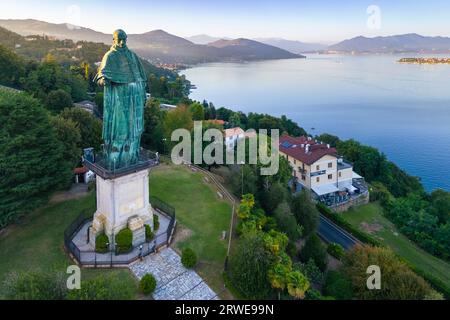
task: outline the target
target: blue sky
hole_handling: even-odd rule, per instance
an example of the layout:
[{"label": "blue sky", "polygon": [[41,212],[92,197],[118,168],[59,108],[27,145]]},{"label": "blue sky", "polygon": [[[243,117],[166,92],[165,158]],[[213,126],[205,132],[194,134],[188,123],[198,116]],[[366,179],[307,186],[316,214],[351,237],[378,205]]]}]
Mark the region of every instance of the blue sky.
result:
[{"label": "blue sky", "polygon": [[[1,0],[0,19],[19,19],[32,18],[57,23],[68,22],[108,33],[119,27],[130,33],[140,33],[156,29],[162,29],[180,36],[187,36],[206,33],[214,36],[255,38],[256,37],[279,37],[295,40],[330,43],[360,35],[371,36],[413,33],[435,36],[450,36],[450,0],[409,1],[403,0],[390,1],[386,0],[343,0],[339,1],[313,0],[269,1],[239,0],[219,1],[209,0],[171,1],[105,0],[70,0],[48,1],[16,0],[12,1]],[[367,10],[372,4],[379,8],[380,16],[373,11],[368,15]],[[367,21],[374,18],[381,23],[370,24],[378,28],[368,28]]]}]

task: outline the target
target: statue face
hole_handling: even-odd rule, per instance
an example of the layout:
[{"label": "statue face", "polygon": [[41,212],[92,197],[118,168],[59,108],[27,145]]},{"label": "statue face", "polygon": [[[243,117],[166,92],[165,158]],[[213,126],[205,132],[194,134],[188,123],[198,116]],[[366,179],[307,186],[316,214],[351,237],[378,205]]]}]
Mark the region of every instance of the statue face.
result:
[{"label": "statue face", "polygon": [[122,30],[118,30],[114,32],[114,44],[119,47],[124,48],[122,47],[126,47],[127,37],[126,33]]}]

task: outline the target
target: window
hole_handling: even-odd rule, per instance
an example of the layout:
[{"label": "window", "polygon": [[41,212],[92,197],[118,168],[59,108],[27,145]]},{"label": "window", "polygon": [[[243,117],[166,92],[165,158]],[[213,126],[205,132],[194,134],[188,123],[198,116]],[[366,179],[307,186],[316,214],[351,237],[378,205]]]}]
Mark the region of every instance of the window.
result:
[{"label": "window", "polygon": [[321,170],[320,169],[320,165],[317,165],[316,168],[317,171]]},{"label": "window", "polygon": [[296,164],[296,159],[294,159],[294,164]]},{"label": "window", "polygon": [[320,177],[316,177],[316,182],[319,183],[320,181]]},{"label": "window", "polygon": [[342,176],[342,172],[339,172],[339,178],[343,177]]},{"label": "window", "polygon": [[328,164],[328,168],[332,168],[333,167],[333,163],[331,162],[329,163]]},{"label": "window", "polygon": [[328,180],[332,180],[333,176],[334,175],[330,174],[328,176]]},{"label": "window", "polygon": [[301,177],[303,179],[301,180],[306,180],[306,177],[303,173]]}]

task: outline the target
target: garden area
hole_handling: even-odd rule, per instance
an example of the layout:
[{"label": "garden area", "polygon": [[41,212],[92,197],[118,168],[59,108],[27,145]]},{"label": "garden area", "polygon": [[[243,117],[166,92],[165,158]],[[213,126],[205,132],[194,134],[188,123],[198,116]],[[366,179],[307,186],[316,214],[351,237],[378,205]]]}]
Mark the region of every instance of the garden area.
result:
[{"label": "garden area", "polygon": [[424,251],[416,245],[405,236],[398,232],[396,228],[383,214],[383,209],[377,201],[369,204],[352,209],[341,215],[347,222],[360,230],[369,234],[383,244],[391,248],[396,253],[406,261],[415,269],[424,274],[430,275],[450,288],[450,264]]},{"label": "garden area", "polygon": [[195,172],[184,166],[162,165],[151,171],[150,180],[150,194],[159,198],[176,208],[177,224],[175,239],[173,246],[179,253],[186,248],[192,248],[197,255],[199,262],[195,269],[213,290],[222,298],[233,298],[225,289],[222,275],[229,239],[221,240],[222,232],[226,231],[228,236],[230,224],[232,207],[230,203],[220,198],[213,184],[205,182],[205,176],[200,172]]},{"label": "garden area", "polygon": [[[84,210],[94,213],[95,209],[95,193],[91,192],[88,196],[79,199],[49,204],[32,212],[18,224],[9,226],[0,235],[0,298],[4,298],[3,287],[4,282],[12,272],[39,272],[51,274],[59,273],[67,277],[66,270],[69,265],[73,264],[64,250],[64,231],[73,220]],[[115,269],[111,270],[101,269],[82,269],[81,274],[83,280],[100,280],[116,278],[121,285],[116,289],[126,293],[126,297],[132,299],[137,298],[137,281],[128,269]]]}]

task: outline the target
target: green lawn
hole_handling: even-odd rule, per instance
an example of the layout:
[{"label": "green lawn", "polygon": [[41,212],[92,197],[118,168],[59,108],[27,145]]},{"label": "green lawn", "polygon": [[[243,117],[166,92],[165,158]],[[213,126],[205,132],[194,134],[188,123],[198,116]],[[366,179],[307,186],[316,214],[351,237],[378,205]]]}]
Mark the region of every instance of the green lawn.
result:
[{"label": "green lawn", "polygon": [[[220,241],[222,230],[228,231],[231,217],[231,205],[224,200],[220,200],[213,186],[204,182],[202,173],[195,173],[184,167],[162,166],[151,171],[150,193],[176,208],[178,223],[191,231],[191,235],[186,239],[176,243],[177,249],[181,249],[188,246],[195,250],[199,257],[200,263],[197,269],[199,273],[218,294],[223,290],[223,281],[222,274],[228,241]],[[0,299],[1,295],[1,284],[8,273],[14,271],[65,271],[68,265],[73,264],[64,251],[63,234],[68,225],[84,210],[94,213],[95,209],[95,192],[88,196],[77,200],[71,200],[55,204],[50,204],[31,213],[18,225],[10,226],[0,237]],[[82,269],[82,278],[92,278],[105,273],[111,273],[120,278],[130,286],[136,287],[136,280],[128,269]],[[225,291],[221,297],[228,298],[233,298]]]},{"label": "green lawn", "polygon": [[150,184],[150,195],[158,197],[175,208],[178,223],[190,230],[191,234],[188,238],[176,243],[176,248],[181,249],[185,247],[191,247],[198,255],[200,263],[197,271],[217,293],[224,288],[222,274],[228,241],[220,240],[222,231],[229,231],[231,216],[231,205],[227,201],[219,199],[216,191],[213,186],[203,181],[204,175],[199,172],[194,172],[183,166],[161,166],[151,171]]},{"label": "green lawn", "polygon": [[398,255],[402,257],[412,265],[426,273],[440,280],[450,288],[450,264],[442,260],[435,257],[421,249],[412,242],[405,236],[399,233],[394,225],[388,219],[383,216],[383,210],[378,203],[372,203],[348,211],[342,214],[343,218],[356,227],[363,231],[369,231],[361,225],[367,223],[371,227],[377,227],[382,229],[372,232],[372,235],[386,245],[392,248]]},{"label": "green lawn", "polygon": [[[95,196],[92,192],[90,195],[84,198],[50,205],[39,209],[25,217],[20,225],[10,226],[4,234],[0,235],[0,298],[1,296],[1,284],[8,273],[14,271],[46,271],[48,272],[59,271],[65,272],[68,265],[73,264],[64,251],[63,242],[63,234],[65,229],[79,214],[83,210],[88,210],[94,213],[95,209]],[[92,278],[100,274],[111,273],[120,278],[130,286],[136,287],[136,281],[131,272],[126,269],[103,270],[87,269],[82,269],[82,278]]]}]

